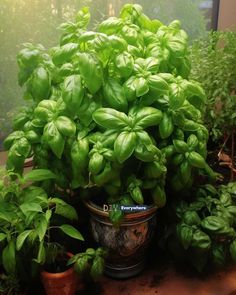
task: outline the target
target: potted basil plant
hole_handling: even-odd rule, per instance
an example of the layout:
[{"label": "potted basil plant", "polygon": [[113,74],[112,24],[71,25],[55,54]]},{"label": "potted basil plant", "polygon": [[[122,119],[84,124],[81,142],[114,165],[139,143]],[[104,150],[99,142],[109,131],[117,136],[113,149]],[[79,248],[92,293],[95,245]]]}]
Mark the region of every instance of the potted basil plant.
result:
[{"label": "potted basil plant", "polygon": [[[125,4],[118,17],[111,17],[99,24],[97,31],[90,31],[86,29],[90,19],[89,9],[85,7],[76,15],[76,21],[62,24],[61,28],[63,32],[58,46],[47,51],[40,45],[25,44],[25,48],[19,52],[17,59],[19,67],[19,84],[25,87],[25,97],[32,100],[31,106],[23,109],[13,121],[14,132],[5,140],[5,147],[9,150],[7,167],[20,173],[26,158],[32,156],[36,168],[50,168],[56,176],[51,185],[55,185],[57,189],[69,191],[82,200],[87,198],[87,206],[91,212],[91,223],[95,240],[110,250],[110,254],[106,260],[106,273],[116,277],[130,276],[139,272],[143,267],[143,252],[153,234],[156,222],[155,211],[166,204],[166,187],[179,191],[191,187],[195,175],[200,172],[214,178],[214,174],[205,161],[207,150],[208,131],[202,123],[202,114],[205,102],[205,95],[199,84],[188,79],[190,68],[186,33],[181,29],[179,21],[174,21],[167,26],[162,24],[159,20],[151,20],[142,11],[142,7],[137,4]],[[129,214],[120,209],[128,206],[136,206]],[[110,205],[113,210],[104,211]],[[137,205],[144,206],[145,210]]]},{"label": "potted basil plant", "polygon": [[[51,224],[51,218],[55,215],[66,217],[71,220],[76,219],[77,215],[74,208],[62,200],[57,198],[48,198],[47,194],[42,188],[32,185],[26,185],[30,182],[47,180],[56,177],[51,171],[44,169],[36,169],[28,173],[23,177],[11,172],[4,171],[1,184],[0,201],[1,205],[0,214],[1,230],[0,234],[1,240],[1,255],[2,267],[5,273],[2,277],[6,282],[8,277],[12,279],[6,294],[19,294],[20,289],[23,285],[27,291],[32,275],[29,271],[33,262],[43,265],[47,262],[51,261],[55,263],[59,255],[64,255],[64,251],[60,242],[50,239],[51,231],[56,228],[59,229],[69,236],[79,240],[83,240],[81,234],[72,226],[68,224]],[[66,292],[63,291],[65,295],[75,294],[76,289],[77,277],[72,267],[67,273],[67,280],[70,276]],[[65,285],[61,274],[60,279],[62,285]],[[54,281],[52,286],[56,287]],[[68,260],[73,255],[69,255]],[[51,294],[46,290],[46,294]]]}]

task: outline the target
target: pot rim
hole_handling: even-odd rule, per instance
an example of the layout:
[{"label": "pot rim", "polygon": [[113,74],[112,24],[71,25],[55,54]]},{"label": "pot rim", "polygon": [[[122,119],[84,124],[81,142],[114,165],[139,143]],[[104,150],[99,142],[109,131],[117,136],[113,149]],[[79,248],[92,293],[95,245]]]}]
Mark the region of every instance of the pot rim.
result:
[{"label": "pot rim", "polygon": [[[157,206],[152,204],[147,210],[143,211],[136,212],[130,213],[125,213],[124,221],[125,220],[127,220],[141,218],[146,217],[153,214],[157,211],[158,207]],[[95,204],[95,203],[90,200],[86,201],[84,201],[85,206],[89,209],[89,211],[96,215],[101,216],[107,218],[109,218],[109,213],[108,211],[104,211],[101,207]]]},{"label": "pot rim", "polygon": [[[46,278],[46,277],[50,279],[59,279],[64,277],[67,276],[71,275],[74,271],[74,270],[73,266],[68,269],[62,272],[54,273],[49,272],[45,270],[41,270],[41,272],[40,272],[42,277]],[[66,252],[66,257],[67,255],[69,259],[70,258],[74,256],[75,255],[69,252]]]}]

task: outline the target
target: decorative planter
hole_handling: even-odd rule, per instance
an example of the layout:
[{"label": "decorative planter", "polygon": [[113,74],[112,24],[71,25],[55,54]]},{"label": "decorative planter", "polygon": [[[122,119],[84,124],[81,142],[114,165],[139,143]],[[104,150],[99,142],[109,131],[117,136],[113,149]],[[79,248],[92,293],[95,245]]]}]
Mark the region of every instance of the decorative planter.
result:
[{"label": "decorative planter", "polygon": [[[74,295],[76,292],[78,284],[78,277],[74,271],[73,267],[72,267],[67,270],[63,272],[57,273],[51,273],[46,271],[42,271],[41,274],[41,278],[45,291],[47,295]],[[69,258],[73,256],[74,255],[70,253],[66,253]]]},{"label": "decorative planter", "polygon": [[102,210],[103,209],[92,202],[86,202],[85,204],[89,210],[91,215],[90,221],[93,239],[103,247],[109,250],[109,253],[105,265],[105,274],[114,278],[128,278],[136,275],[143,270],[145,263],[145,254],[149,243],[154,233],[156,222],[156,213],[157,207],[151,205],[148,210],[144,211],[126,214],[124,219],[119,228],[114,227],[110,221],[108,212]]}]

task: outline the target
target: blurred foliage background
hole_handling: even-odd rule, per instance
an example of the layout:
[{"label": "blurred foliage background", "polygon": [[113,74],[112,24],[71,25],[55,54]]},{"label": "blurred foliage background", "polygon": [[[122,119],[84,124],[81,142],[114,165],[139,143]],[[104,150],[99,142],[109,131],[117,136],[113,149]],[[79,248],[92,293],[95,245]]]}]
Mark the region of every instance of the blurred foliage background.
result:
[{"label": "blurred foliage background", "polygon": [[17,68],[16,57],[17,53],[22,47],[22,43],[29,42],[43,44],[45,48],[49,48],[57,44],[60,32],[58,29],[59,24],[67,20],[73,20],[77,11],[84,6],[89,6],[91,13],[91,22],[90,29],[96,29],[96,24],[107,17],[110,16],[118,15],[121,7],[126,3],[138,3],[142,5],[145,13],[152,18],[157,18],[166,24],[175,19],[181,20],[183,27],[189,35],[190,42],[195,39],[203,36],[210,27],[211,19],[212,0],[158,0],[154,1],[150,0],[137,0],[135,1],[115,0],[16,0],[1,0],[0,5],[0,103],[0,150],[2,146],[2,141],[11,130],[11,121],[13,116],[25,102],[22,98],[22,89],[18,86],[17,77]]}]

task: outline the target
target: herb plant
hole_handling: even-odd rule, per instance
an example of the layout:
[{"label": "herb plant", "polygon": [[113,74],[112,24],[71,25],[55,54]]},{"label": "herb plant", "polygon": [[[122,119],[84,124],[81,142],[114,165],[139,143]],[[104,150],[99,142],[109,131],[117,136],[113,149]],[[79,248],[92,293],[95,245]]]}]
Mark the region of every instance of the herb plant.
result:
[{"label": "herb plant", "polygon": [[[55,183],[58,188],[66,190],[99,188],[106,192],[110,203],[142,204],[148,200],[144,196],[149,196],[158,207],[164,206],[166,201],[165,190],[166,179],[175,191],[179,191],[191,186],[195,174],[200,170],[214,179],[214,174],[205,161],[208,132],[202,123],[202,112],[205,102],[205,94],[199,84],[188,79],[190,68],[186,34],[180,27],[180,21],[174,21],[167,26],[163,25],[159,20],[151,20],[143,13],[140,5],[126,4],[122,9],[119,17],[111,17],[99,24],[97,32],[85,30],[91,17],[87,7],[79,11],[74,23],[65,23],[61,25],[63,33],[60,39],[60,44],[46,52],[41,45],[25,44],[25,48],[19,52],[17,59],[19,67],[19,84],[25,87],[25,98],[31,100],[31,106],[21,111],[13,123],[14,131],[5,141],[5,146],[9,151],[7,168],[21,173],[25,158],[32,156],[36,168],[49,168],[56,174]],[[112,218],[113,222],[117,222],[121,215],[118,211]]]},{"label": "herb plant", "polygon": [[[175,244],[175,248],[172,247],[172,251],[178,249],[180,254],[181,252],[185,260],[190,261],[195,268],[199,271],[201,271],[205,268],[207,264],[212,263],[219,266],[223,265],[230,260],[236,262],[236,225],[235,221],[236,211],[236,183],[232,182],[227,185],[222,185],[217,189],[208,184],[197,189],[196,198],[192,201],[180,201],[175,208],[175,210],[177,217],[177,222],[171,226],[172,230],[172,235],[168,236],[169,244]],[[179,255],[173,252],[174,256]]]},{"label": "herb plant", "polygon": [[[51,232],[57,228],[70,237],[83,241],[83,238],[77,229],[68,224],[59,224],[52,220],[54,216],[62,216],[70,220],[77,219],[77,214],[74,208],[62,200],[55,197],[49,198],[43,189],[34,185],[22,187],[23,183],[25,185],[30,182],[36,182],[55,178],[54,174],[48,170],[42,169],[38,169],[27,173],[23,178],[12,172],[2,172],[0,196],[0,222],[1,226],[0,233],[0,239],[1,249],[0,253],[1,259],[1,265],[6,275],[3,279],[3,287],[7,284],[9,278],[15,278],[15,282],[24,282],[26,272],[29,280],[29,269],[23,269],[26,264],[29,268],[32,262],[43,265],[46,260],[54,262],[58,253],[62,248],[62,244],[57,241],[53,241],[50,237]],[[12,291],[16,291],[14,287]],[[12,177],[16,178],[13,181]]]},{"label": "herb plant", "polygon": [[231,170],[231,182],[234,178],[235,168],[235,161],[234,157],[236,124],[236,71],[235,67],[236,61],[236,34],[233,32],[211,32],[206,39],[198,40],[193,45],[191,51],[192,70],[190,77],[195,80],[201,83],[205,91],[207,97],[204,121],[209,128],[211,139],[222,147],[219,154],[219,158],[221,158],[221,153],[227,143],[230,151],[229,156],[231,159],[228,164]]}]

